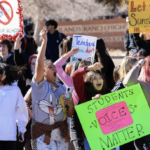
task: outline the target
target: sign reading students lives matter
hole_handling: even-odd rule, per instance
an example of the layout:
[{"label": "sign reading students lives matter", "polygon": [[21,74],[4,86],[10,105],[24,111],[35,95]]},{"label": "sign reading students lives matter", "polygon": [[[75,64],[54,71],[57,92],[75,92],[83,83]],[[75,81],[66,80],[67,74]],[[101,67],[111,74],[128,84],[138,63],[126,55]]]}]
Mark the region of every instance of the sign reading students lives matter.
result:
[{"label": "sign reading students lives matter", "polygon": [[129,25],[129,33],[135,33],[146,32],[150,32],[150,0],[129,0],[129,16],[130,20]]},{"label": "sign reading students lives matter", "polygon": [[150,118],[149,120],[150,112],[149,107],[142,90],[140,84],[139,84],[132,86],[103,96],[98,100],[92,100],[83,104],[82,104],[75,106],[76,110],[84,131],[87,139],[91,148],[91,150],[110,150],[121,145],[123,145],[130,142],[147,135],[150,134]]},{"label": "sign reading students lives matter", "polygon": [[19,35],[21,36],[23,33],[23,17],[21,13],[22,13],[21,1],[19,0],[0,0],[0,39],[10,38],[10,40],[15,40],[15,38]]},{"label": "sign reading students lives matter", "polygon": [[94,59],[96,50],[96,47],[97,37],[88,36],[78,35],[73,35],[72,48],[75,47],[79,47],[79,52],[71,57],[70,62],[72,64],[73,64],[79,59],[84,59],[90,61],[92,63],[94,63]]}]

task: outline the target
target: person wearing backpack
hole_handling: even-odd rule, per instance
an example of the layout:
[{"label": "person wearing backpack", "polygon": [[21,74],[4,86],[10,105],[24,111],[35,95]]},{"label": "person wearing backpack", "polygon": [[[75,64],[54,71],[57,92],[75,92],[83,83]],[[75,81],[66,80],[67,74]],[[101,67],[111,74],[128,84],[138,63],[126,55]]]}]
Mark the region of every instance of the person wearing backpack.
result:
[{"label": "person wearing backpack", "polygon": [[59,45],[62,41],[64,37],[65,38],[67,37],[62,33],[61,33],[57,30],[56,30],[58,25],[56,21],[54,20],[50,20],[46,21],[46,24],[45,24],[48,31],[47,36],[48,38],[46,52],[46,59],[51,60],[53,62],[55,62],[59,57]]},{"label": "person wearing backpack", "polygon": [[34,33],[33,25],[31,24],[27,25],[26,25],[24,29],[26,36],[25,34],[24,38],[21,39],[22,44],[21,47],[22,51],[29,57],[34,54],[37,54],[37,45],[33,37]]}]

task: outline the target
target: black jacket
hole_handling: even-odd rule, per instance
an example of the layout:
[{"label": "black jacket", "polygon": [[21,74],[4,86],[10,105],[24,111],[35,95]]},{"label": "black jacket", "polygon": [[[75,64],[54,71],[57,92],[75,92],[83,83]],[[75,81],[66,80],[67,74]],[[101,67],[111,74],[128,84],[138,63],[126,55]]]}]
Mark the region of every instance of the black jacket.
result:
[{"label": "black jacket", "polygon": [[137,49],[138,51],[143,50],[146,52],[147,56],[150,55],[150,40],[142,40],[144,39],[140,38],[138,32],[137,34],[133,34],[135,35],[133,36],[136,44],[137,45]]},{"label": "black jacket", "polygon": [[[127,31],[126,30],[124,42],[124,46],[125,50],[129,51],[131,48],[129,48],[130,43],[129,36],[129,32]],[[131,38],[132,38],[135,46],[136,48],[136,41],[134,39],[134,34],[131,34]]]},{"label": "black jacket", "polygon": [[5,63],[13,66],[23,66],[23,61],[24,57],[23,59],[23,53],[19,53],[19,50],[15,50],[14,53],[15,54],[11,54],[10,52],[11,57],[10,55],[9,59],[8,57],[6,61],[3,61],[2,57],[0,55],[0,61],[1,63]]},{"label": "black jacket", "polygon": [[113,73],[115,66],[110,56],[109,58],[108,56],[106,66],[104,66],[101,70],[103,75],[104,75],[107,85],[108,89],[110,89],[110,90],[114,87],[115,83],[114,79],[113,78]]},{"label": "black jacket", "polygon": [[61,33],[56,30],[52,35],[49,31],[47,34],[48,39],[47,44],[46,55],[46,59],[51,60],[53,62],[55,62],[59,57],[59,45],[63,39],[63,38],[67,37],[62,33]]},{"label": "black jacket", "polygon": [[32,38],[27,38],[25,35],[24,39],[23,37],[21,41],[22,43],[21,48],[24,53],[28,56],[30,56],[34,54],[37,54],[37,45],[34,39]]}]

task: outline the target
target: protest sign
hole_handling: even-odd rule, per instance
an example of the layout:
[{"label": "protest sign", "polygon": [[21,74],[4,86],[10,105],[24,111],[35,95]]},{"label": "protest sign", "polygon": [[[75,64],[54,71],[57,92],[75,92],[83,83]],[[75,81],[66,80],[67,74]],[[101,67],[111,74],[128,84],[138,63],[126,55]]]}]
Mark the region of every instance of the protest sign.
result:
[{"label": "protest sign", "polygon": [[146,32],[150,32],[150,14],[149,16],[150,12],[150,0],[143,0],[145,1],[137,0],[129,0],[129,20],[130,18],[129,27],[129,33],[135,33]]},{"label": "protest sign", "polygon": [[23,19],[22,12],[21,1],[19,0],[0,0],[0,39],[5,39],[9,38],[11,40],[15,40],[15,38],[19,35],[21,36],[23,33]]},{"label": "protest sign", "polygon": [[73,35],[72,48],[75,47],[79,47],[79,49],[80,49],[78,53],[72,56],[70,60],[71,65],[72,65],[79,59],[84,59],[90,61],[92,63],[94,63],[94,59],[96,50],[96,47],[97,37],[88,36],[80,35]]},{"label": "protest sign", "polygon": [[140,84],[138,84],[106,95],[100,96],[102,97],[98,100],[92,100],[83,104],[82,104],[75,106],[76,110],[84,131],[87,139],[91,148],[91,150],[110,150],[121,145],[123,145],[130,142],[147,135],[150,134],[150,129],[149,131],[150,123],[150,118],[149,120],[150,112],[149,107],[147,101],[141,88]]}]

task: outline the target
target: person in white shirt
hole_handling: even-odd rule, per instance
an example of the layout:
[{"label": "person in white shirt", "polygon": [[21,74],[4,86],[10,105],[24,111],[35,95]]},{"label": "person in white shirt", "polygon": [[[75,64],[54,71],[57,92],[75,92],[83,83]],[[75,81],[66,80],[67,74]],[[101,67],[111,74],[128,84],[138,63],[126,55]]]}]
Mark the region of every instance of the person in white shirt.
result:
[{"label": "person in white shirt", "polygon": [[19,79],[22,74],[23,70],[26,68],[24,67],[20,67],[22,68],[11,66],[9,65],[4,63],[0,63],[0,150],[15,150],[16,142],[16,133],[17,135],[16,122],[18,127],[19,132],[18,135],[21,143],[24,139],[24,134],[26,130],[26,128],[25,128],[28,121],[28,113],[26,105],[20,90],[18,86],[12,84]]}]

